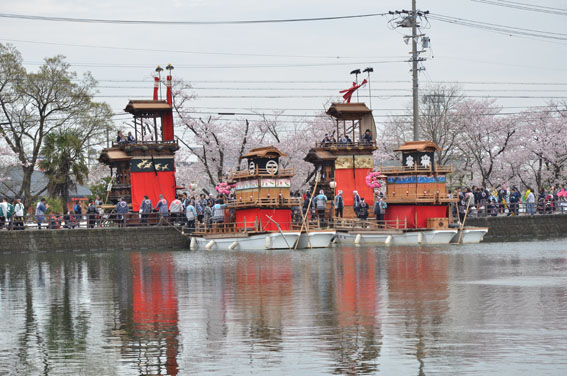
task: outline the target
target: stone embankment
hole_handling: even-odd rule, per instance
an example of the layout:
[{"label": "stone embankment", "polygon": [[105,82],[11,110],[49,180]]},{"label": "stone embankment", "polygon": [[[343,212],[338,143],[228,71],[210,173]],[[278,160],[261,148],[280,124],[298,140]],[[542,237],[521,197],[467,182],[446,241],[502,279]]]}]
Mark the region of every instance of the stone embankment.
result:
[{"label": "stone embankment", "polygon": [[[0,231],[0,253],[36,252],[95,251],[130,250],[189,249],[189,238],[183,235],[177,230],[171,227],[163,227],[152,226],[148,227],[89,229],[57,230],[48,230]],[[489,232],[484,238],[484,242],[520,241],[550,238],[567,237],[567,215],[545,215],[508,217],[504,216],[472,218],[467,219],[466,226],[489,227]]]},{"label": "stone embankment", "polygon": [[536,239],[567,237],[567,214],[551,214],[553,215],[517,216],[504,216],[471,218],[466,220],[466,226],[488,227],[489,231],[485,236],[483,242],[522,241]]},{"label": "stone embankment", "polygon": [[21,231],[0,231],[0,253],[35,252],[94,251],[119,250],[148,250],[189,248],[188,238],[184,236],[177,230],[171,227],[151,227],[125,228],[83,229],[61,230],[41,230],[29,229]]}]

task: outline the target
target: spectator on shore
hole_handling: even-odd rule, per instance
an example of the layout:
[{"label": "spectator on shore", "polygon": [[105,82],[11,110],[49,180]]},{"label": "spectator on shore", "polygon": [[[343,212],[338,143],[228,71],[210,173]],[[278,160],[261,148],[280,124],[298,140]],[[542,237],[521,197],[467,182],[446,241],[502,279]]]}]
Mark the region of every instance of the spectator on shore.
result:
[{"label": "spectator on shore", "polygon": [[526,193],[526,194],[527,214],[528,214],[532,216],[535,214],[535,196],[531,188],[529,187],[528,186]]},{"label": "spectator on shore", "polygon": [[2,229],[5,225],[8,230],[10,227],[10,220],[13,214],[13,210],[12,205],[11,205],[7,202],[6,198],[3,198],[1,203],[0,204],[0,229]]},{"label": "spectator on shore", "polygon": [[515,186],[511,190],[509,201],[510,201],[510,207],[509,211],[508,216],[513,215],[518,215],[518,208],[520,200],[520,194]]},{"label": "spectator on shore", "polygon": [[95,204],[97,208],[97,226],[101,227],[101,222],[104,212],[104,208],[103,210],[102,206],[104,203],[101,199],[99,195],[96,195],[95,202]]},{"label": "spectator on shore", "polygon": [[21,203],[21,199],[17,198],[14,202],[14,229],[17,230],[21,230],[25,229],[25,209],[23,203]]},{"label": "spectator on shore", "polygon": [[78,222],[79,224],[82,218],[82,208],[79,202],[76,202],[76,203],[73,208],[73,209],[77,223]]},{"label": "spectator on shore", "polygon": [[49,206],[46,202],[45,198],[42,198],[38,203],[36,207],[36,211],[35,214],[38,227],[39,230],[41,230],[41,224],[44,220],[45,218],[45,214]]},{"label": "spectator on shore", "polygon": [[120,197],[119,201],[116,206],[117,216],[117,222],[119,226],[120,227],[124,227],[126,219],[126,215],[129,211],[128,202],[124,201],[122,197]]},{"label": "spectator on shore", "polygon": [[[64,221],[63,227],[69,229],[73,229],[78,226],[78,224],[74,211],[67,211],[63,217]],[[59,221],[58,220],[57,216],[53,215],[50,220],[50,228],[53,229],[57,229],[60,227],[60,223],[55,223]]]},{"label": "spectator on shore", "polygon": [[153,208],[151,200],[149,199],[147,195],[145,195],[140,206],[139,212],[141,216],[141,223],[143,224],[147,224],[148,220],[147,219],[150,213],[152,212]]},{"label": "spectator on shore", "polygon": [[94,228],[97,221],[98,211],[94,200],[91,200],[88,207],[86,212],[87,218],[87,227],[90,228]]}]

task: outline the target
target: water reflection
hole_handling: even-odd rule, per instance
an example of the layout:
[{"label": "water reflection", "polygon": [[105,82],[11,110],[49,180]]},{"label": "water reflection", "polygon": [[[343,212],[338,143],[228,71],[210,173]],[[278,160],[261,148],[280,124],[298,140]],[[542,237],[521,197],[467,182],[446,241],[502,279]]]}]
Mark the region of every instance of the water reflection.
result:
[{"label": "water reflection", "polygon": [[363,248],[350,247],[302,252],[245,253],[175,252],[127,252],[121,253],[0,255],[0,374],[172,375],[193,374],[379,374],[513,374],[517,373],[560,374],[567,369],[567,360],[560,349],[567,341],[567,250],[553,241],[535,249],[528,244],[523,248],[501,246],[497,253],[487,245],[464,248]]}]

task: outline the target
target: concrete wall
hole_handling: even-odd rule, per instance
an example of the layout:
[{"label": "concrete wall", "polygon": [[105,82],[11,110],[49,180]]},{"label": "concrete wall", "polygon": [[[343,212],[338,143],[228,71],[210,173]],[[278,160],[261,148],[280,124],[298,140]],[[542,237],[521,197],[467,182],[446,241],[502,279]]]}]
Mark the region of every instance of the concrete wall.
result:
[{"label": "concrete wall", "polygon": [[176,229],[169,227],[152,227],[127,228],[82,229],[64,230],[40,230],[8,231],[4,230],[0,231],[0,253],[33,252],[40,252],[87,251],[112,250],[133,250],[181,248],[189,248],[188,238],[180,234]]},{"label": "concrete wall", "polygon": [[483,241],[520,241],[541,238],[567,237],[567,215],[558,215],[514,216],[500,216],[494,217],[468,218],[466,222],[467,226],[489,227],[489,231],[485,236]]}]

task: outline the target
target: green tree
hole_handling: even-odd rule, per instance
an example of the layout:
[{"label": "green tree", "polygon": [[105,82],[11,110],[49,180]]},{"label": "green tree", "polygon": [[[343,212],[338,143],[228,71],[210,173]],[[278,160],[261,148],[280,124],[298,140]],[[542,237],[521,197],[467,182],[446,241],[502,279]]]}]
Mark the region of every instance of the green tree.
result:
[{"label": "green tree", "polygon": [[81,142],[78,131],[72,130],[63,131],[59,130],[48,134],[44,139],[44,145],[40,151],[44,159],[39,162],[39,167],[43,169],[45,174],[48,178],[47,190],[53,197],[60,197],[65,205],[69,200],[69,191],[76,188],[77,184],[84,184],[88,176],[88,167],[86,163],[85,150]]},{"label": "green tree", "polygon": [[75,130],[78,138],[84,146],[88,139],[91,146],[102,143],[107,130],[111,125],[111,110],[107,104],[93,102],[92,98],[95,92],[96,82],[89,72],[79,78],[76,73],[70,71],[70,65],[66,63],[63,56],[57,56],[46,59],[36,72],[27,72],[22,64],[22,56],[13,46],[0,44],[0,135],[16,156],[23,171],[22,183],[14,196],[23,198],[25,206],[29,206],[47,187],[31,195],[31,177],[36,165],[45,137],[54,132],[59,131]]}]

